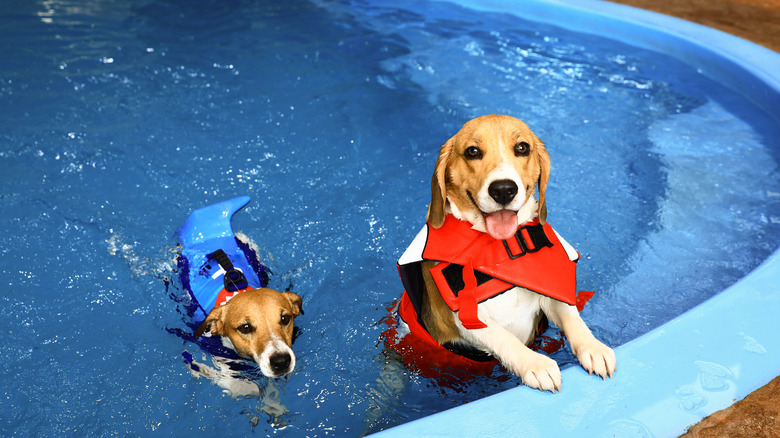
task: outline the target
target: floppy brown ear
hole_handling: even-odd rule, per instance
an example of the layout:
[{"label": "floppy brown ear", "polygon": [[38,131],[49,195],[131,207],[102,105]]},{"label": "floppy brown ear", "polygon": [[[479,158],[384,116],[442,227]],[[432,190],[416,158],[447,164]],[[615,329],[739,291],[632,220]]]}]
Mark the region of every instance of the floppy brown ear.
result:
[{"label": "floppy brown ear", "polygon": [[224,310],[224,306],[217,306],[210,312],[206,319],[197,330],[194,336],[198,337],[202,336],[205,332],[210,332],[215,335],[221,335],[223,327],[222,316]]},{"label": "floppy brown ear", "polygon": [[446,213],[446,204],[447,200],[446,193],[446,170],[450,155],[453,147],[454,137],[442,145],[432,178],[431,189],[431,201],[428,208],[427,219],[434,228],[439,228],[443,225]]},{"label": "floppy brown ear", "polygon": [[540,175],[538,181],[539,200],[538,207],[538,216],[541,224],[545,224],[547,216],[546,199],[546,190],[551,167],[550,158],[543,142],[536,138],[537,145],[538,145],[537,149],[540,165]]},{"label": "floppy brown ear", "polygon": [[294,293],[290,292],[283,292],[282,295],[292,304],[294,311],[295,316],[302,315],[304,314],[302,307],[302,298],[298,295]]}]

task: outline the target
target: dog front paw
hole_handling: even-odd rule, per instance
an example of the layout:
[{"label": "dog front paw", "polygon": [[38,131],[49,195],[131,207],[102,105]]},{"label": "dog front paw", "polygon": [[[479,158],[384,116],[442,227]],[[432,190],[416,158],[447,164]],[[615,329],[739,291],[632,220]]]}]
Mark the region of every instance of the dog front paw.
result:
[{"label": "dog front paw", "polygon": [[577,346],[571,346],[582,367],[592,375],[594,373],[606,380],[607,376],[611,378],[616,369],[616,358],[613,350],[609,347],[594,338],[590,341]]},{"label": "dog front paw", "polygon": [[523,359],[523,363],[518,367],[516,373],[521,379],[524,385],[544,391],[550,391],[554,393],[561,390],[562,379],[560,370],[557,363],[553,359],[537,353]]}]

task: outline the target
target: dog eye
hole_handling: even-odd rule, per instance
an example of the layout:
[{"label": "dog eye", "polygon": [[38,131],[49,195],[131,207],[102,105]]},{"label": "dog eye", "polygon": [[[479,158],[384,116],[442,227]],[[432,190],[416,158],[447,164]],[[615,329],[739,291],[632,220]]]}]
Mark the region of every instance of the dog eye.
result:
[{"label": "dog eye", "polygon": [[530,145],[526,142],[518,142],[514,147],[514,152],[516,156],[525,156],[529,155],[530,151]]},{"label": "dog eye", "polygon": [[237,327],[237,331],[238,331],[243,334],[248,334],[254,331],[254,327],[250,324],[248,322]]},{"label": "dog eye", "polygon": [[282,326],[286,326],[291,322],[291,318],[290,315],[286,315],[286,314],[281,316],[280,322]]},{"label": "dog eye", "polygon": [[469,146],[464,152],[464,154],[467,159],[481,159],[483,156],[482,152],[478,147],[474,146]]}]

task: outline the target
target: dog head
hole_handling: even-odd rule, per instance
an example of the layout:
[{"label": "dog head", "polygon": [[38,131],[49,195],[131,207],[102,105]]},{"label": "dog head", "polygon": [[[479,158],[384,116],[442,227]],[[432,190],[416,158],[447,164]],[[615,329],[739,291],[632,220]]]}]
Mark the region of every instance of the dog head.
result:
[{"label": "dog head", "polygon": [[295,317],[303,313],[301,296],[290,292],[281,293],[272,289],[263,288],[240,292],[222,306],[216,306],[195,333],[198,337],[207,332],[221,336],[224,342],[242,356],[254,360],[259,366],[262,373],[269,377],[280,377],[289,373],[294,369],[296,361],[295,356],[291,348]]},{"label": "dog head", "polygon": [[[550,172],[550,159],[544,145],[523,122],[513,117],[501,115],[487,115],[470,120],[451,138],[442,146],[432,179],[432,196],[427,216],[433,227],[440,228],[447,214],[452,213],[455,217],[470,222],[474,229],[488,233],[497,240],[505,240],[513,236],[520,224],[533,219],[537,214],[541,223],[546,221],[545,193]],[[533,197],[538,185],[539,200]]]}]

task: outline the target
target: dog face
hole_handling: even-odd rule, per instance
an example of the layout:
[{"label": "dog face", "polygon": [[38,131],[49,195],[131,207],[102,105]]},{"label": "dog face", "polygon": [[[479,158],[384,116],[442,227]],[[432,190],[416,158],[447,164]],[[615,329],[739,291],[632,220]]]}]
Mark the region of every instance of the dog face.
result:
[{"label": "dog face", "polygon": [[294,318],[302,313],[302,299],[296,294],[289,292],[280,293],[271,289],[264,288],[240,292],[222,306],[216,306],[196,332],[195,336],[200,336],[207,332],[221,336],[224,342],[241,356],[252,359],[258,364],[263,374],[269,377],[279,377],[291,372],[295,366],[295,356],[291,348],[294,324]]},{"label": "dog face", "polygon": [[[550,160],[544,145],[523,122],[513,117],[500,115],[488,115],[470,120],[450,139],[442,146],[432,180],[432,197],[428,212],[428,219],[435,228],[442,226],[446,214],[451,213],[460,219],[468,221],[478,230],[489,233],[496,240],[505,240],[513,236],[519,224],[532,219],[537,213],[542,224],[546,221],[545,193],[550,169]],[[533,196],[538,185],[539,201]]]}]

